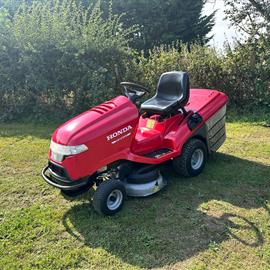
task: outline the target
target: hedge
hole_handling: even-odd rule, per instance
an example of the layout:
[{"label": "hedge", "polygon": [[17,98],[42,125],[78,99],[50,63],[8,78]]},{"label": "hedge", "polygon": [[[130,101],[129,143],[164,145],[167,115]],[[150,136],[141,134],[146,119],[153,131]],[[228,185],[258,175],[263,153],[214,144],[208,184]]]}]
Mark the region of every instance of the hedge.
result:
[{"label": "hedge", "polygon": [[50,1],[43,3],[34,2],[31,6],[23,4],[11,19],[7,18],[6,23],[1,25],[0,30],[0,118],[3,120],[30,116],[36,118],[64,116],[68,114],[75,114],[91,106],[115,95],[115,89],[117,82],[116,63],[119,70],[124,69],[131,54],[128,44],[127,37],[133,29],[122,29],[118,16],[109,14],[108,18],[103,19],[99,1],[93,8],[87,10],[78,5],[76,1],[60,0],[51,5]]},{"label": "hedge", "polygon": [[39,3],[35,2],[31,5],[22,5],[11,19],[6,13],[1,13],[0,36],[0,121],[27,118],[41,119],[68,118],[101,102],[109,99],[121,93],[119,86],[120,80],[128,80],[144,84],[150,88],[154,93],[159,76],[164,72],[172,70],[180,70],[189,71],[192,87],[217,89],[225,92],[230,96],[231,104],[245,108],[256,105],[262,105],[270,109],[270,86],[269,82],[270,70],[270,38],[266,36],[254,41],[248,41],[243,45],[238,45],[233,50],[229,48],[222,54],[213,48],[196,45],[190,46],[179,44],[154,48],[146,56],[130,49],[127,38],[134,29],[123,29],[119,16],[114,16],[110,11],[106,19],[102,13],[99,2],[93,7],[86,9],[80,6],[76,1],[61,0],[53,2]]}]

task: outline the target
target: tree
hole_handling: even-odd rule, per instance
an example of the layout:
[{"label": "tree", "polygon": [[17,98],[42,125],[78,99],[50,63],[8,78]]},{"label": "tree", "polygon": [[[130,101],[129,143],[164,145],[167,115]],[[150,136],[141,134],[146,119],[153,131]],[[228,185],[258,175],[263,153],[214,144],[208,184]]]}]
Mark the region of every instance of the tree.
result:
[{"label": "tree", "polygon": [[236,74],[243,76],[243,80],[246,84],[246,90],[242,93],[247,96],[248,89],[251,85],[251,94],[253,91],[253,97],[258,97],[257,102],[269,107],[270,103],[269,97],[270,95],[270,36],[269,32],[270,28],[270,0],[224,0],[227,7],[226,13],[228,18],[231,20],[234,25],[246,33],[247,37],[244,42],[237,41],[238,43],[234,50],[227,53],[229,59],[234,64],[227,70],[237,70]]},{"label": "tree", "polygon": [[[179,41],[190,44],[195,43],[203,45],[207,43],[212,37],[207,35],[211,32],[214,22],[214,18],[215,12],[208,16],[201,15],[205,0],[124,0],[101,0],[105,18],[111,10],[116,15],[124,14],[121,19],[122,24],[124,28],[129,28],[137,24],[137,31],[131,37],[131,46],[139,50],[147,50],[162,44],[171,44],[172,42]],[[45,0],[0,0],[0,6],[7,8],[10,14],[14,14],[21,3],[31,4],[33,1],[38,2],[49,2]],[[97,0],[76,0],[77,3],[82,3],[88,9],[90,4],[93,8]],[[56,0],[49,0],[53,3]]]},{"label": "tree", "polygon": [[[132,37],[132,46],[140,50],[146,50],[161,44],[170,44],[176,41],[180,41],[191,44],[192,43],[206,44],[212,37],[207,37],[214,25],[214,12],[209,16],[203,16],[202,11],[205,1],[203,0],[139,0],[113,0],[112,11],[117,14],[125,14],[122,18],[123,25],[128,28],[133,25],[137,25],[138,29]],[[105,4],[110,3],[110,0],[104,0]]]},{"label": "tree", "polygon": [[210,39],[206,37],[213,27],[213,19],[214,13],[210,16],[202,16],[203,1],[191,0],[186,1],[180,0],[168,0],[170,1],[154,0],[150,1],[146,0],[135,1],[131,0],[127,1],[115,0],[114,3],[116,12],[123,12],[127,14],[124,23],[127,27],[133,24],[137,24],[139,28],[138,32],[135,34],[133,43],[136,48],[141,49],[149,49],[156,45],[172,43],[177,40],[181,40],[185,43],[192,43],[197,42],[204,45]]},{"label": "tree", "polygon": [[228,18],[230,19],[235,26],[239,28],[250,36],[254,37],[255,36],[260,36],[265,34],[269,31],[270,27],[270,1],[268,0],[224,0],[227,7],[226,13]]}]

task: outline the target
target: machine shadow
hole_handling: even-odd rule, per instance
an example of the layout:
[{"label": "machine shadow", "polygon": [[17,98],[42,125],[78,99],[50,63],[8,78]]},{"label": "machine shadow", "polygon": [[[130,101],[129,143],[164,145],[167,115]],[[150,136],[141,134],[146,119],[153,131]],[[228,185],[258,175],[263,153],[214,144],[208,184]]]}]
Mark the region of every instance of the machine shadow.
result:
[{"label": "machine shadow", "polygon": [[[215,245],[232,238],[247,246],[254,248],[263,245],[265,239],[256,224],[247,218],[236,213],[235,208],[251,209],[264,208],[266,215],[270,215],[266,202],[270,197],[270,167],[224,154],[215,154],[209,161],[205,173],[195,179],[180,179],[173,173],[169,164],[162,166],[164,176],[170,181],[166,190],[155,196],[145,199],[129,199],[121,213],[114,217],[99,217],[92,208],[91,203],[84,203],[73,207],[63,216],[63,223],[68,233],[91,248],[101,247],[111,254],[132,265],[148,268],[159,267],[183,261],[207,249],[215,248]],[[236,233],[238,229],[245,230],[250,237],[244,238]],[[216,204],[212,211],[211,202]]]}]

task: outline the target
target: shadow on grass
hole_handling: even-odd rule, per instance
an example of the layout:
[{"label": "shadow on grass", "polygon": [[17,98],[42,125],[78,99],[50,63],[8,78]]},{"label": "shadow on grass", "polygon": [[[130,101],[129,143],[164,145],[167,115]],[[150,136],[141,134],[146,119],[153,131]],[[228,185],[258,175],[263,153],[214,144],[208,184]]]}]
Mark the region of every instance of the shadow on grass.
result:
[{"label": "shadow on grass", "polygon": [[[270,184],[267,178],[270,168],[263,165],[223,154],[215,154],[209,161],[205,173],[194,179],[180,179],[172,173],[168,164],[162,168],[164,174],[169,181],[168,189],[155,196],[145,199],[129,199],[121,213],[113,217],[101,217],[96,214],[89,203],[74,206],[63,216],[63,223],[68,233],[91,248],[101,247],[111,254],[132,265],[143,267],[160,267],[187,259],[207,249],[218,249],[218,244],[228,239],[233,238],[246,246],[255,247],[263,245],[265,239],[256,224],[245,217],[235,213],[234,207],[239,207],[245,209],[254,209],[263,207],[269,211],[265,202],[270,196]],[[212,212],[211,201],[215,203],[214,212]],[[239,231],[246,231],[244,238]]]}]

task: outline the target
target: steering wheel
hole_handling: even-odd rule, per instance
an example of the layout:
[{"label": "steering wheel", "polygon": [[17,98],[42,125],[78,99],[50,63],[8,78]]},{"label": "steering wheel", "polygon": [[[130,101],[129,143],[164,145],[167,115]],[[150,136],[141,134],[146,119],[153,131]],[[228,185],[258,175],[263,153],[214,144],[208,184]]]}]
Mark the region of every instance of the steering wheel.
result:
[{"label": "steering wheel", "polygon": [[135,83],[127,82],[122,82],[120,85],[123,87],[125,96],[126,96],[134,103],[136,103],[136,101],[144,96],[146,94],[151,92],[146,88],[145,87]]}]

